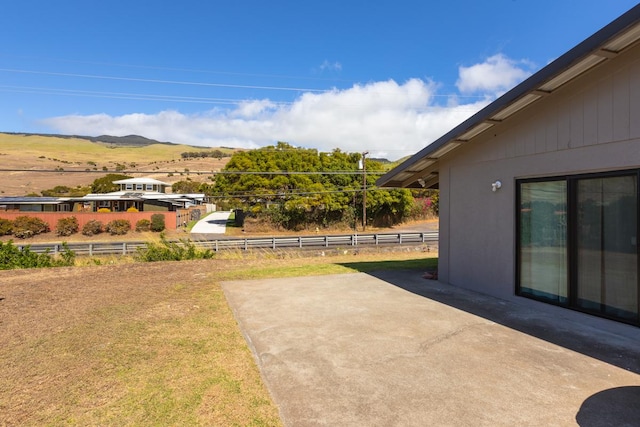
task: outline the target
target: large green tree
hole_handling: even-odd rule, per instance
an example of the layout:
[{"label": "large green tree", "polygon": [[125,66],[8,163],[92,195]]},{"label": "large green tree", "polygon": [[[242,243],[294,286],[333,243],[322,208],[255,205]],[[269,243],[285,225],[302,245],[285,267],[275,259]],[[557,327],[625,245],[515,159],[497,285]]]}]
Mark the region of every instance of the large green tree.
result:
[{"label": "large green tree", "polygon": [[[288,229],[297,229],[313,226],[327,226],[339,222],[356,225],[356,218],[362,218],[363,174],[358,168],[361,153],[346,153],[337,149],[329,153],[320,153],[316,150],[297,148],[280,141],[277,145],[234,154],[221,173],[216,176],[214,189],[231,207],[243,207],[255,214],[268,216],[277,224]],[[401,221],[410,210],[413,200],[409,190],[380,190],[375,187],[375,180],[384,170],[383,164],[366,158],[367,182],[367,209],[368,223],[392,224]]]}]

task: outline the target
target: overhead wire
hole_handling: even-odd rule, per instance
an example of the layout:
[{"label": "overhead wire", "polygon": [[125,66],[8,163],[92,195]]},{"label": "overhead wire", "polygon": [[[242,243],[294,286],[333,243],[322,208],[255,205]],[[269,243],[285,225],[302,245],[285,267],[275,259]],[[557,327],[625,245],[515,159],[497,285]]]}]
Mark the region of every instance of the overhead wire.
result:
[{"label": "overhead wire", "polygon": [[[0,168],[0,172],[21,172],[44,173],[98,173],[143,174],[170,174],[180,173],[192,175],[363,175],[362,171],[264,171],[205,171],[191,170],[187,171],[169,170],[95,170],[91,169],[87,170],[73,169],[30,169],[8,168]],[[387,171],[373,171],[367,170],[366,175],[382,175]]]},{"label": "overhead wire", "polygon": [[198,82],[173,80],[151,79],[145,78],[123,77],[88,74],[66,73],[42,71],[0,68],[0,72],[9,72],[27,74],[32,74],[81,78],[136,82],[185,85],[211,87],[249,89],[289,91],[302,92],[327,92],[327,89],[299,88],[272,86],[250,85],[244,85],[221,83]]},{"label": "overhead wire", "polygon": [[[188,103],[221,104],[238,104],[247,100],[225,98],[217,98],[195,97],[164,95],[144,94],[116,92],[103,92],[82,90],[49,88],[37,87],[0,85],[0,92],[27,93],[35,94],[54,95],[75,96],[99,98],[114,99],[139,100],[156,101],[166,101]],[[289,105],[293,102],[279,101],[269,101],[275,105]]]},{"label": "overhead wire", "polygon": [[[72,73],[11,68],[0,68],[0,72],[93,79],[175,85],[224,88],[231,89],[244,89],[278,91],[308,92],[321,94],[336,91],[335,87],[319,89],[315,88],[280,86],[272,85],[238,84],[211,82],[157,79],[122,76],[115,76],[95,74]],[[3,86],[0,91],[52,95],[80,96],[123,99],[156,101],[191,102],[219,104],[230,104],[246,102],[247,98],[232,99],[187,97],[168,95],[140,94],[115,93],[69,89],[25,87],[15,86]],[[136,65],[108,64],[122,67],[156,69],[174,71],[189,71],[201,73],[209,73],[209,71],[143,66]],[[242,76],[294,79],[297,77],[243,73],[210,72],[210,73]],[[430,94],[429,98],[466,98],[481,99],[485,96],[477,95],[445,94]],[[424,106],[416,110],[425,110],[443,108],[442,106]],[[305,80],[330,81],[335,81],[335,79],[327,79],[309,78]],[[277,105],[285,105],[292,104],[292,102],[272,101]]]}]

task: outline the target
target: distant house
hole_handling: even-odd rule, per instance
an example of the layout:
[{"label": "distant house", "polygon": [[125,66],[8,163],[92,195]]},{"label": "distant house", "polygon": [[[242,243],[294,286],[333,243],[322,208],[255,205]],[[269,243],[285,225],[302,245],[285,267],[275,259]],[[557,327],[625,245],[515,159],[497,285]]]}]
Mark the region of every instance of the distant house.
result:
[{"label": "distant house", "polygon": [[113,181],[113,183],[119,186],[121,191],[138,191],[150,193],[166,193],[166,188],[171,186],[170,184],[157,180],[150,178],[130,178],[121,180]]},{"label": "distant house", "polygon": [[131,178],[113,182],[121,188],[117,192],[89,194],[83,197],[65,197],[61,198],[47,197],[6,197],[0,198],[0,211],[25,212],[96,212],[101,209],[107,209],[112,212],[124,212],[133,207],[141,212],[148,211],[174,211],[204,204],[205,194],[178,194],[166,193],[166,189],[170,184],[150,178]]},{"label": "distant house", "polygon": [[43,197],[0,197],[0,211],[23,212],[67,212],[72,210],[73,202],[68,198]]},{"label": "distant house", "polygon": [[125,211],[132,207],[140,211],[173,211],[203,204],[206,196],[200,193],[196,194],[176,194],[166,193],[166,189],[170,184],[150,178],[131,178],[112,182],[120,187],[119,191],[107,193],[88,194],[77,201],[84,210],[96,211],[100,209],[108,209],[113,212]]},{"label": "distant house", "polygon": [[524,301],[522,297],[640,326],[639,216],[640,206],[640,9],[638,5],[551,63],[485,108],[380,178],[377,185],[384,187],[440,188],[440,232],[438,277],[441,281],[503,298]]}]

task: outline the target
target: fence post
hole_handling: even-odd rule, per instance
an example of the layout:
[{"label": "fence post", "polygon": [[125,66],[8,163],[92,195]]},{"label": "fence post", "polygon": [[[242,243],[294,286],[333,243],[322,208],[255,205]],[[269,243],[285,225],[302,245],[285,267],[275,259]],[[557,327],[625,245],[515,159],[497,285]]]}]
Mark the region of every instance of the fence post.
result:
[{"label": "fence post", "polygon": [[275,250],[276,248],[276,237],[272,237],[272,249]]},{"label": "fence post", "polygon": [[89,243],[89,256],[93,256],[93,243]]},{"label": "fence post", "polygon": [[123,242],[122,247],[122,254],[125,255],[126,255],[127,251],[127,246],[126,242]]},{"label": "fence post", "polygon": [[303,244],[302,246],[302,236],[300,236],[298,237],[299,243],[299,248],[302,248]]},{"label": "fence post", "polygon": [[324,236],[324,241],[325,245],[323,246],[328,247],[329,245],[329,240],[327,235]]},{"label": "fence post", "polygon": [[400,244],[402,244],[402,233],[398,233],[399,243]]},{"label": "fence post", "polygon": [[248,249],[248,239],[245,238],[244,241],[244,250],[247,251]]}]

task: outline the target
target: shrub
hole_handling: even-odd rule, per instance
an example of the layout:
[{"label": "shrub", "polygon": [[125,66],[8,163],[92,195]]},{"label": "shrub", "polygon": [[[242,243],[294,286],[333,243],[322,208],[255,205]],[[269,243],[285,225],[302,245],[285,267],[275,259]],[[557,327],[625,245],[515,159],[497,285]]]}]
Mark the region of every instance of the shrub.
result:
[{"label": "shrub", "polygon": [[149,242],[145,244],[145,248],[139,248],[135,256],[137,260],[146,262],[165,261],[175,261],[201,259],[210,259],[214,257],[214,252],[209,249],[198,249],[191,241],[185,240],[181,240],[178,242],[168,242],[162,234],[160,243]]},{"label": "shrub", "polygon": [[101,208],[97,210],[97,212],[102,213],[108,213],[112,211],[108,208]]},{"label": "shrub", "polygon": [[131,230],[131,226],[130,221],[122,219],[111,220],[104,229],[112,235],[123,235],[127,234],[127,232]]},{"label": "shrub", "polygon": [[125,211],[130,212],[136,213],[134,212],[139,212],[139,211],[136,207],[132,206],[130,207]]},{"label": "shrub", "polygon": [[21,216],[14,219],[13,224],[13,234],[17,237],[22,239],[32,237],[39,234],[49,232],[50,230],[49,225],[44,221],[38,218],[26,216]]},{"label": "shrub", "polygon": [[161,214],[153,214],[151,217],[151,231],[158,232],[164,231],[165,229],[165,216]]},{"label": "shrub", "polygon": [[0,235],[11,235],[13,232],[13,225],[12,221],[9,220],[4,218],[0,218]]},{"label": "shrub", "polygon": [[82,234],[88,236],[92,236],[100,233],[103,232],[103,225],[100,221],[94,220],[90,220],[84,225],[82,230]]},{"label": "shrub", "polygon": [[150,231],[151,227],[151,221],[147,219],[140,219],[136,224],[135,230],[139,232]]},{"label": "shrub", "polygon": [[78,232],[79,228],[79,224],[78,223],[77,218],[72,216],[73,217],[59,219],[56,226],[56,234],[59,236],[69,236]]},{"label": "shrub", "polygon": [[52,257],[49,253],[39,254],[31,251],[28,245],[21,250],[14,245],[12,241],[6,243],[0,242],[0,270],[27,268],[70,266],[74,264],[75,258],[75,253],[69,249],[66,243],[63,243],[63,250],[57,258]]}]

